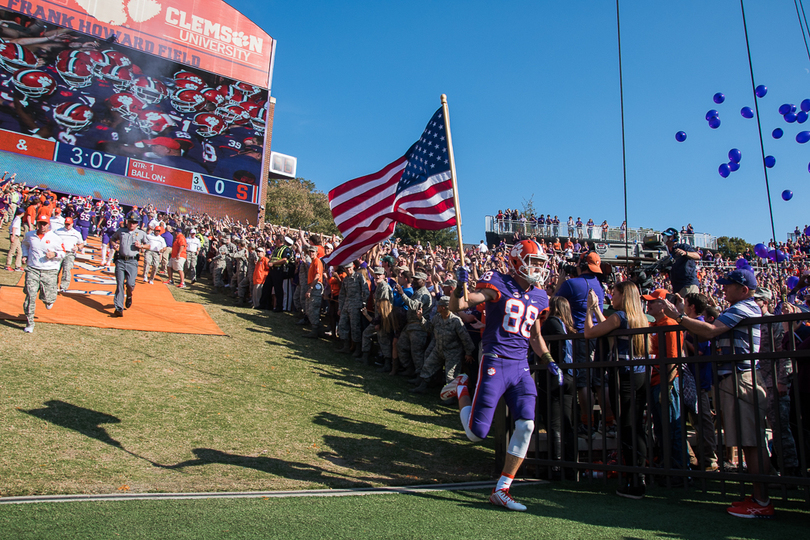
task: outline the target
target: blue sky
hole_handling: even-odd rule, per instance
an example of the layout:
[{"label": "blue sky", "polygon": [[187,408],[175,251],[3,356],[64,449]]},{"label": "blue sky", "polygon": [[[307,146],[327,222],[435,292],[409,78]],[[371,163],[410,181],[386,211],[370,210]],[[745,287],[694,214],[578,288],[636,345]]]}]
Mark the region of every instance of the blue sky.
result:
[{"label": "blue sky", "polygon": [[[298,173],[326,192],[344,181],[376,171],[403,154],[419,136],[444,94],[448,94],[465,243],[476,243],[484,235],[484,216],[508,207],[519,208],[531,197],[538,212],[608,221],[618,227],[624,214],[620,96],[615,2],[579,0],[492,3],[475,1],[320,1],[298,2],[227,0],[278,40],[272,91],[277,100],[272,149],[298,157]],[[756,119],[743,119],[740,108],[754,105],[739,1],[732,0],[661,2],[634,0],[620,3],[626,140],[629,226],[663,228],[692,223],[697,231],[744,238],[754,243],[771,237],[766,190]],[[810,201],[810,144],[798,145],[794,135],[810,126],[786,123],[777,111],[780,105],[810,99],[810,66],[793,0],[748,0],[745,4],[755,81],[768,87],[768,95],[758,100],[766,154],[777,157],[769,175],[777,238],[810,221],[805,211]],[[717,172],[732,147],[742,150],[741,168],[724,180]],[[721,127],[712,131],[703,117],[710,108],[720,111]],[[716,92],[724,93],[727,101],[717,106],[711,99]],[[769,133],[780,126],[786,134],[776,141]],[[779,196],[785,188],[795,192],[789,203]],[[686,142],[675,142],[676,131],[687,132]]]}]

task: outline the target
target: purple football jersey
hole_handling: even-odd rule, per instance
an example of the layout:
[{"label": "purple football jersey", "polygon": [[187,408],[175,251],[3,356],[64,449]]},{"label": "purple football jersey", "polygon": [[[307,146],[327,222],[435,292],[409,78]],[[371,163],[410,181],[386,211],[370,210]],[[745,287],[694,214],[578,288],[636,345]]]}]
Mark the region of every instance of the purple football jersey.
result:
[{"label": "purple football jersey", "polygon": [[534,287],[524,291],[513,277],[496,271],[489,271],[484,274],[476,285],[477,290],[487,288],[499,293],[496,301],[486,303],[486,324],[482,340],[483,354],[493,354],[503,358],[522,360],[527,358],[532,326],[540,313],[547,309],[549,304],[547,294],[544,290]]}]

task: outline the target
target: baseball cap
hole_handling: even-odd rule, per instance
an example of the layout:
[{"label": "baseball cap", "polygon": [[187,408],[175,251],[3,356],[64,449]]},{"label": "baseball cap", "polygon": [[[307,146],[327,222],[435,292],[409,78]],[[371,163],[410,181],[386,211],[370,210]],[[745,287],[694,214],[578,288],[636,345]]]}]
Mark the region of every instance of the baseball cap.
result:
[{"label": "baseball cap", "polygon": [[49,223],[50,221],[50,217],[48,214],[42,213],[44,214],[39,214],[36,221],[37,223],[44,222]]},{"label": "baseball cap", "polygon": [[381,267],[375,267],[373,270],[373,274],[376,275],[384,275],[384,269]]},{"label": "baseball cap", "polygon": [[293,239],[288,236],[284,236],[284,240],[287,244],[291,245],[295,244],[294,243]]},{"label": "baseball cap", "polygon": [[443,287],[450,287],[455,288],[457,285],[457,281],[453,279],[447,279],[440,285]]},{"label": "baseball cap", "polygon": [[423,272],[417,272],[413,274],[413,277],[416,279],[427,280],[427,275]]},{"label": "baseball cap", "polygon": [[754,299],[761,299],[766,301],[771,302],[773,298],[773,295],[770,289],[765,288],[761,287],[757,287],[753,296]]},{"label": "baseball cap", "polygon": [[642,295],[641,298],[648,301],[665,300],[670,291],[663,289],[656,289],[647,295]]},{"label": "baseball cap", "polygon": [[445,307],[449,306],[450,299],[449,296],[443,296],[439,299],[438,304],[438,306],[445,306]]},{"label": "baseball cap", "polygon": [[586,254],[583,259],[587,266],[590,271],[596,274],[602,274],[601,263],[601,258],[596,252],[592,251]]},{"label": "baseball cap", "polygon": [[72,224],[73,222],[73,218],[71,217],[66,217],[64,222],[66,223],[64,224]]},{"label": "baseball cap", "polygon": [[308,253],[309,252],[313,252],[317,253],[317,246],[313,245],[309,245],[307,248]]},{"label": "baseball cap", "polygon": [[717,283],[722,285],[731,284],[737,284],[745,286],[751,290],[755,290],[757,287],[757,281],[753,271],[746,269],[737,269],[730,272],[724,277],[717,280]]}]

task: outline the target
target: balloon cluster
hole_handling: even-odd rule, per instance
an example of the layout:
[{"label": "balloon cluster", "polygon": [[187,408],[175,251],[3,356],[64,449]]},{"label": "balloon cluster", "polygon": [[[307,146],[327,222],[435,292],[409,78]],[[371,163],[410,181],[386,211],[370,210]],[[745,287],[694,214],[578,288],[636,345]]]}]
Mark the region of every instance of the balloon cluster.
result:
[{"label": "balloon cluster", "polygon": [[786,253],[780,250],[769,249],[765,244],[759,243],[754,246],[754,252],[758,257],[762,258],[766,258],[776,262],[784,262],[789,257]]},{"label": "balloon cluster", "polygon": [[740,161],[742,157],[741,151],[733,147],[728,153],[729,162],[721,164],[718,169],[719,173],[723,178],[727,178],[731,172],[739,171],[740,165]]}]

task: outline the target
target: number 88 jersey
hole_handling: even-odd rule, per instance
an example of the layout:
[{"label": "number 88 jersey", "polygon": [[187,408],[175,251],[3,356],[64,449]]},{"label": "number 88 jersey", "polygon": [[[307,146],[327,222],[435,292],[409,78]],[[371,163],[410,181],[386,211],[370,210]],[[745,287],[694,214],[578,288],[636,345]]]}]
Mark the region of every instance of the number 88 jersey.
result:
[{"label": "number 88 jersey", "polygon": [[483,353],[522,361],[528,358],[529,340],[533,324],[543,311],[547,310],[549,305],[547,293],[541,289],[532,286],[528,291],[524,291],[512,276],[493,271],[485,273],[477,283],[476,289],[490,289],[497,293],[497,299],[486,303],[486,324],[482,340]]}]

